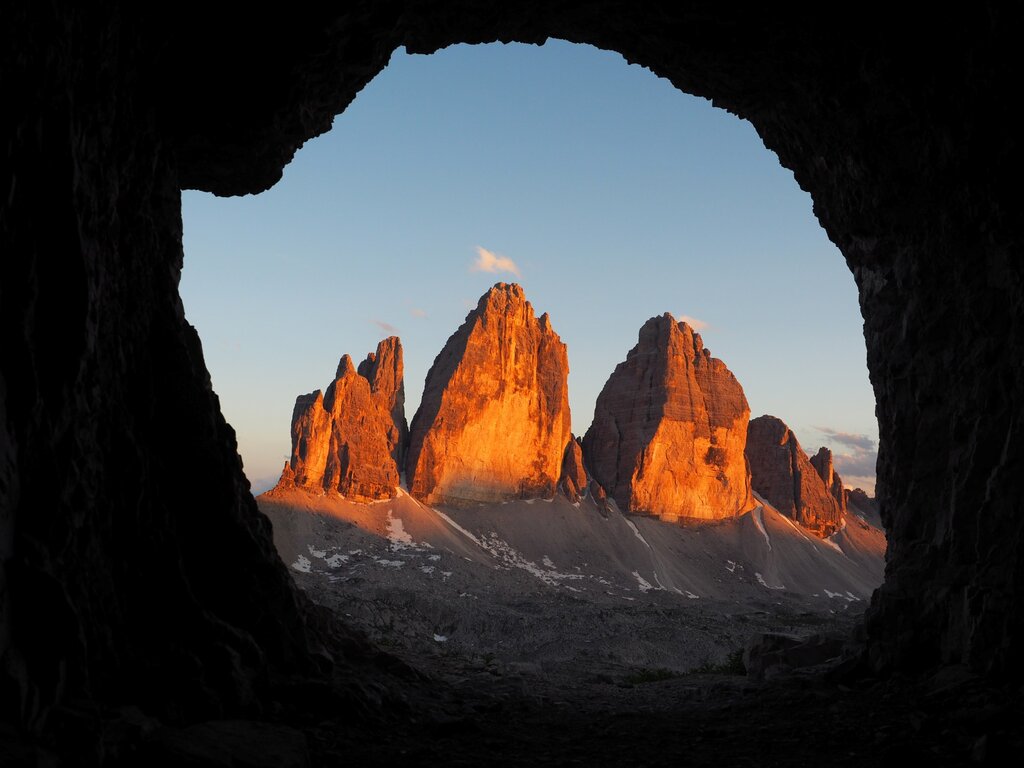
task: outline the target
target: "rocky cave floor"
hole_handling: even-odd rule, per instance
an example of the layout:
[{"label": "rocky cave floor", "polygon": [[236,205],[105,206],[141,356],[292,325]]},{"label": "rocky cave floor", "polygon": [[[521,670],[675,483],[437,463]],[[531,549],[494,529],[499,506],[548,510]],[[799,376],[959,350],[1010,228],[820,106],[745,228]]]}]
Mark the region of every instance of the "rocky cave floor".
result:
[{"label": "rocky cave floor", "polygon": [[4,768],[102,765],[159,767],[194,766],[229,768],[304,768],[308,766],[510,766],[527,764],[545,766],[872,766],[1012,764],[1022,746],[1020,700],[987,687],[961,667],[948,668],[924,681],[867,678],[853,657],[792,671],[759,682],[730,666],[669,675],[614,672],[600,665],[588,673],[580,664],[543,672],[410,643],[379,652],[358,630],[341,630],[334,652],[349,659],[328,678],[270,679],[250,720],[219,720],[175,728],[156,722],[132,707],[95,712],[95,704],[68,704],[50,723],[56,740],[39,746],[0,725],[0,763]]},{"label": "rocky cave floor", "polygon": [[[792,671],[759,682],[743,674],[735,654],[725,663],[706,663],[685,674],[632,666],[596,654],[560,665],[505,662],[488,654],[466,654],[434,644],[412,641],[398,630],[384,658],[396,659],[396,671],[406,682],[398,686],[398,699],[379,705],[384,718],[338,719],[309,712],[291,723],[307,735],[311,765],[728,765],[732,766],[873,765],[957,765],[995,762],[1018,745],[1019,706],[986,688],[962,668],[948,669],[921,685],[899,680],[880,681],[862,676],[853,658]],[[833,619],[808,620],[805,630],[851,635],[860,615],[849,613]],[[314,586],[315,575],[297,574],[299,585]],[[378,629],[376,640],[388,636]]]}]

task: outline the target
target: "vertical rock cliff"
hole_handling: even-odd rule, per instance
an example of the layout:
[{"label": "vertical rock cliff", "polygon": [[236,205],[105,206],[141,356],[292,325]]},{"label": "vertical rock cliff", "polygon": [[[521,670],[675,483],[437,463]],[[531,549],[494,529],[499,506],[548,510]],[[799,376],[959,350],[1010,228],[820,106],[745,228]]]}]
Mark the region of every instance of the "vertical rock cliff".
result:
[{"label": "vertical rock cliff", "polygon": [[404,393],[402,347],[397,337],[388,337],[356,370],[348,354],[342,357],[334,380],[323,394],[319,391],[297,397],[292,419],[292,457],[285,466],[279,486],[293,486],[315,491],[335,491],[358,502],[392,498],[399,483],[399,458],[403,455],[405,440]]},{"label": "vertical rock cliff", "polygon": [[712,357],[691,327],[667,314],[649,319],[640,330],[638,343],[611,375],[597,400],[594,421],[583,440],[583,453],[590,473],[623,510],[654,514],[670,520],[682,517],[713,519],[729,517],[751,509],[753,502],[744,448],[750,411],[741,386],[722,361]]},{"label": "vertical rock cliff", "polygon": [[816,455],[810,458],[810,462],[816,471],[831,495],[836,501],[839,507],[840,515],[844,515],[847,510],[847,498],[842,480],[834,468],[832,451],[826,447],[821,447]]},{"label": "vertical rock cliff", "polygon": [[405,414],[404,363],[402,347],[398,336],[391,336],[379,342],[375,352],[369,353],[366,359],[358,365],[358,374],[370,382],[370,389],[376,399],[386,407],[392,418],[392,424],[388,431],[388,442],[397,465],[400,469],[404,464],[404,455],[408,445],[408,425]]},{"label": "vertical rock cliff", "polygon": [[487,292],[442,349],[427,374],[422,401],[411,426],[406,470],[410,493],[426,503],[468,503],[553,495],[560,477],[564,451],[572,435],[567,390],[568,365],[566,347],[554,331],[547,314],[537,318],[520,285],[499,283]]},{"label": "vertical rock cliff", "polygon": [[[835,499],[816,468],[807,457],[794,434],[783,421],[773,416],[764,415],[750,421],[747,437],[746,453],[749,460],[753,489],[778,510],[817,535],[824,537],[834,532],[841,525],[842,513],[840,503]],[[830,454],[827,468],[831,468]]]},{"label": "vertical rock cliff", "polygon": [[581,441],[573,436],[566,447],[563,459],[560,483],[561,489],[569,500],[575,502],[580,500],[586,488],[587,478],[583,462],[582,447]]}]

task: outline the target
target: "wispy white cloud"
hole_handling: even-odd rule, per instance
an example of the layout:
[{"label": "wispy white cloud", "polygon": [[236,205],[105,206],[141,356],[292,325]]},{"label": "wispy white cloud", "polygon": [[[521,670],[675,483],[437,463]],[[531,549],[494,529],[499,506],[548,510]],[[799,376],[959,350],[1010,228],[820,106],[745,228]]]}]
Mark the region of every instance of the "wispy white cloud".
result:
[{"label": "wispy white cloud", "polygon": [[371,322],[382,330],[391,335],[398,335],[398,329],[394,326],[382,320],[378,319],[372,319]]},{"label": "wispy white cloud", "polygon": [[428,313],[424,310],[420,308],[414,307],[409,310],[410,315],[417,318],[428,318]]},{"label": "wispy white cloud", "polygon": [[833,445],[833,463],[847,488],[860,487],[873,491],[878,453],[875,440],[866,434],[849,433],[823,426],[816,426],[812,428],[826,437],[825,442]]},{"label": "wispy white cloud", "polygon": [[813,428],[834,441],[853,448],[864,450],[872,450],[875,446],[875,442],[872,438],[865,434],[848,433],[836,430],[828,427],[818,426],[814,426]]},{"label": "wispy white cloud", "polygon": [[845,479],[847,475],[854,477],[864,477],[873,476],[875,472],[877,459],[877,451],[871,450],[856,450],[851,453],[833,453],[833,462],[840,475]]},{"label": "wispy white cloud", "polygon": [[684,314],[678,316],[678,320],[687,323],[693,330],[698,331],[704,330],[710,327],[710,324],[703,320]]},{"label": "wispy white cloud", "polygon": [[506,272],[519,277],[521,272],[515,262],[509,257],[497,254],[478,246],[477,249],[477,258],[470,267],[470,271],[475,271],[493,273]]}]

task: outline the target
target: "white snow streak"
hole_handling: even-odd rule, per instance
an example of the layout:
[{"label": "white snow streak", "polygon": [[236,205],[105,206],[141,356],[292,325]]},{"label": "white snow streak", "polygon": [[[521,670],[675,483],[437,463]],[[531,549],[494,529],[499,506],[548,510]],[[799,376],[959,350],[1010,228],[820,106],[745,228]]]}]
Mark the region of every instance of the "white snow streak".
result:
[{"label": "white snow streak", "polygon": [[758,582],[764,587],[768,589],[779,590],[785,590],[785,585],[773,586],[768,584],[765,580],[761,573],[755,571],[755,576]]},{"label": "white snow streak", "polygon": [[440,510],[432,510],[452,527],[479,546],[484,547],[481,541],[473,534],[461,526]]},{"label": "white snow streak", "polygon": [[764,537],[768,551],[772,551],[772,547],[771,542],[763,521],[763,507],[757,507],[752,513],[752,519],[755,525]]},{"label": "white snow streak", "polygon": [[635,536],[649,548],[647,549],[651,549],[650,545],[643,536],[640,532],[637,526],[629,519],[624,517],[625,522],[632,530]]},{"label": "white snow streak", "polygon": [[636,579],[638,583],[640,591],[643,593],[645,593],[655,588],[640,575],[638,571],[633,571],[632,574]]}]

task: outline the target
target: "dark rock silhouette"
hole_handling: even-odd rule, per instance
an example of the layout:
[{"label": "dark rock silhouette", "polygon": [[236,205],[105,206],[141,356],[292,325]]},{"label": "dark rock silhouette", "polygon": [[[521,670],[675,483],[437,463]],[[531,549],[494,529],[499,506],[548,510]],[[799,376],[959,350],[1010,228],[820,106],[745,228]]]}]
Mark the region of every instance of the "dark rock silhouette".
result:
[{"label": "dark rock silhouette", "polygon": [[566,446],[561,470],[560,485],[562,492],[572,501],[579,501],[586,490],[587,484],[587,475],[584,467],[581,441],[577,438],[572,438]]}]

